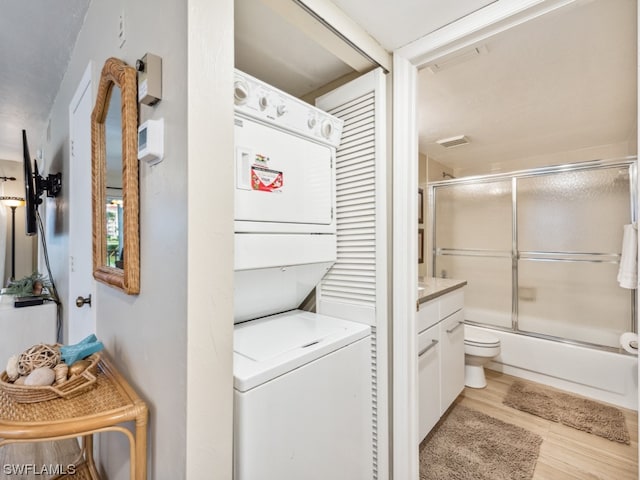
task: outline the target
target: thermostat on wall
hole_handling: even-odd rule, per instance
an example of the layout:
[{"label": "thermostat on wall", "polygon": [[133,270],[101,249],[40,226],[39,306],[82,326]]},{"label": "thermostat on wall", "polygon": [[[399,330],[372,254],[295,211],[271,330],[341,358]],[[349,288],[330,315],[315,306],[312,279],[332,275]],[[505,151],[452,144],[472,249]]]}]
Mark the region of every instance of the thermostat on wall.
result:
[{"label": "thermostat on wall", "polygon": [[157,120],[148,120],[139,126],[138,131],[138,159],[148,162],[151,166],[162,161],[164,152],[164,119]]}]

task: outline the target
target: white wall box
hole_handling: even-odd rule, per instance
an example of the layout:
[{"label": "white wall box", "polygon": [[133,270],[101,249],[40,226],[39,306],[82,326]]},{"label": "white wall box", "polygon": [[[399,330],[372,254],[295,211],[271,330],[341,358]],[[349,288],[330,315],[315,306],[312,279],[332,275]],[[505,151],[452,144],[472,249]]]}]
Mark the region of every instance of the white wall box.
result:
[{"label": "white wall box", "polygon": [[7,296],[0,297],[0,332],[0,364],[5,365],[10,356],[21,353],[28,348],[39,343],[46,343],[50,344],[56,342],[56,306],[53,302],[40,305],[14,309],[13,296]]}]

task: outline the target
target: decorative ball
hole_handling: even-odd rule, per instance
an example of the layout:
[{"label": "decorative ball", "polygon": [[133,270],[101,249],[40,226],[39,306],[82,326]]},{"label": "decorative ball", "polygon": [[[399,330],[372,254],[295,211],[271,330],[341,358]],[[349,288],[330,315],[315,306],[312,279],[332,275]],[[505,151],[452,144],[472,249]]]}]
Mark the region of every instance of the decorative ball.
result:
[{"label": "decorative ball", "polygon": [[20,355],[18,361],[18,370],[21,375],[29,375],[34,369],[42,367],[48,367],[52,368],[60,362],[60,354],[59,349],[56,345],[39,344],[31,347]]}]

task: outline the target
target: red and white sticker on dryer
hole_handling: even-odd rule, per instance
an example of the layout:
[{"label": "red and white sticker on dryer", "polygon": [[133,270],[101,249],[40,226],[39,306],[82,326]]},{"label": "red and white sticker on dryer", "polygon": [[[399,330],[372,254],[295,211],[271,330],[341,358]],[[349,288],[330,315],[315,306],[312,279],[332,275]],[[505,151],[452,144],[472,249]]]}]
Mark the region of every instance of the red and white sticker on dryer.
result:
[{"label": "red and white sticker on dryer", "polygon": [[252,165],[251,170],[251,186],[253,190],[269,192],[277,192],[282,191],[283,183],[283,172],[266,168],[256,165]]}]

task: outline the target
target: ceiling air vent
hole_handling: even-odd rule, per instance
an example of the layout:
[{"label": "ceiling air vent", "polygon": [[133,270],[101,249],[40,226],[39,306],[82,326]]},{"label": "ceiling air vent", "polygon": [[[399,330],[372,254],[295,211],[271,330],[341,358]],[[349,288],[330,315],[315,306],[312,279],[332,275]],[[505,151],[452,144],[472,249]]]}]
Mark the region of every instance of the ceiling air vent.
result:
[{"label": "ceiling air vent", "polygon": [[450,148],[463,145],[470,143],[469,139],[464,135],[460,135],[458,136],[452,137],[444,139],[437,140],[436,143],[446,148]]},{"label": "ceiling air vent", "polygon": [[481,55],[485,55],[489,52],[485,44],[480,46],[476,47],[446,56],[426,65],[426,68],[433,74],[435,74],[450,67],[463,63]]}]

